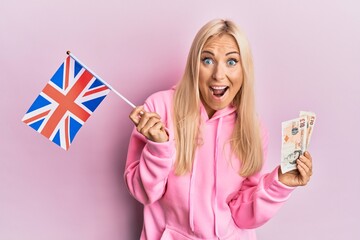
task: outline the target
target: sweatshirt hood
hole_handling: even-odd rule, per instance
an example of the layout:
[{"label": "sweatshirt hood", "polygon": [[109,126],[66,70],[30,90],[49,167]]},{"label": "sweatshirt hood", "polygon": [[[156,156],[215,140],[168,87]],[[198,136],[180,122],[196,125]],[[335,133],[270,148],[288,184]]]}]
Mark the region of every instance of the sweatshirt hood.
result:
[{"label": "sweatshirt hood", "polygon": [[[218,238],[219,236],[218,227],[217,220],[218,222],[217,215],[218,211],[216,201],[217,203],[217,193],[218,183],[217,179],[218,173],[218,166],[219,150],[222,146],[219,146],[219,137],[221,133],[224,119],[226,118],[234,119],[236,116],[236,109],[234,106],[230,105],[223,109],[216,111],[213,116],[209,118],[205,108],[201,102],[200,107],[200,112],[202,121],[202,124],[213,122],[217,122],[214,131],[216,132],[215,139],[215,148],[213,151],[209,151],[209,154],[213,154],[214,164],[214,172],[213,199],[211,199],[213,209],[214,213],[214,219],[215,233]],[[194,160],[190,179],[189,200],[189,219],[190,227],[193,232],[195,231],[194,216],[195,207],[194,204],[196,196],[195,189],[195,185],[197,169],[197,162],[195,157]]]},{"label": "sweatshirt hood", "polygon": [[205,108],[203,104],[201,102],[200,105],[200,112],[202,120],[209,121],[215,121],[226,116],[231,116],[232,114],[234,118],[235,117],[234,112],[236,113],[236,107],[232,105],[230,105],[226,107],[215,112],[213,116],[210,118],[209,118]]}]

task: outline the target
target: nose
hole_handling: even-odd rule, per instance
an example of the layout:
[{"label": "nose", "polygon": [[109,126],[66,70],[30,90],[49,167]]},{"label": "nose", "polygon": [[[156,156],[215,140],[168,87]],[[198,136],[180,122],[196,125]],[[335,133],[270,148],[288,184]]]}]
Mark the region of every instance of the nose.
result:
[{"label": "nose", "polygon": [[221,80],[225,78],[225,71],[224,67],[226,67],[221,64],[222,63],[217,63],[214,68],[214,69],[212,77],[215,80]]}]

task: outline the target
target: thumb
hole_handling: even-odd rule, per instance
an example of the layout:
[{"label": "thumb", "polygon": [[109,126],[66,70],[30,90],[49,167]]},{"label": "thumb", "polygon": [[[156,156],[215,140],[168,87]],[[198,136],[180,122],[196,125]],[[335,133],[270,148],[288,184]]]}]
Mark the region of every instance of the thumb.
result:
[{"label": "thumb", "polygon": [[134,123],[136,127],[137,126],[140,120],[142,115],[145,113],[144,108],[143,106],[138,106],[134,108],[130,114],[129,117],[133,123]]}]

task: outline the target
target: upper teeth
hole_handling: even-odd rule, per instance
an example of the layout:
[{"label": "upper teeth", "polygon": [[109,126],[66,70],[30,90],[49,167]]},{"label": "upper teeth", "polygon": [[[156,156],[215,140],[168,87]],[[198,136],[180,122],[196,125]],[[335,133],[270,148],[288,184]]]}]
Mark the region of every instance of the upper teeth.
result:
[{"label": "upper teeth", "polygon": [[222,90],[226,88],[226,86],[212,86],[211,88],[218,90]]}]

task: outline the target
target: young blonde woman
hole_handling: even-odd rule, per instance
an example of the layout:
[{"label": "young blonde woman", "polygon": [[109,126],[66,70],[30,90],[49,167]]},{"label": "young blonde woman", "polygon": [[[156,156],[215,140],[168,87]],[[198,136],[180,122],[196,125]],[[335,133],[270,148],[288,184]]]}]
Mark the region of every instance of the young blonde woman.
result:
[{"label": "young blonde woman", "polygon": [[267,150],[268,137],[255,112],[252,56],[247,38],[232,21],[222,20],[213,20],[202,27],[196,36],[190,50],[183,78],[175,88],[153,94],[146,100],[145,104],[134,109],[129,116],[135,125],[130,141],[124,177],[128,188],[133,197],[144,205],[144,224],[140,239],[154,240],[161,239],[171,240],[194,239],[221,239],[252,240],[257,238],[253,229],[268,221],[278,210],[296,187],[306,185],[312,174],[312,160],[308,151],[297,160],[297,170],[284,174],[277,167],[271,172],[266,174],[261,172]]}]

